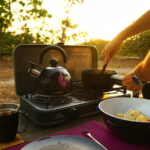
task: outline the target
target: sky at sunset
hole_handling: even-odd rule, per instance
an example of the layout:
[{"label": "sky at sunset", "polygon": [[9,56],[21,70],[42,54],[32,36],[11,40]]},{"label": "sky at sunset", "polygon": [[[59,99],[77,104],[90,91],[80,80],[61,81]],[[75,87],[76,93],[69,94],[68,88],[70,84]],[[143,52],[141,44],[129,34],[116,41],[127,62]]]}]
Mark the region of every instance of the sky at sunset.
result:
[{"label": "sky at sunset", "polygon": [[[86,30],[88,33],[88,38],[99,38],[107,40],[110,40],[118,33],[124,28],[130,24],[139,17],[146,11],[150,8],[150,0],[84,0],[84,4],[77,7],[72,10],[69,14],[78,25],[79,23],[79,29],[82,31]],[[53,17],[51,20],[51,26],[53,26],[57,27],[58,21],[60,17],[63,17],[63,7],[62,0],[44,0],[44,4],[43,5],[49,12],[49,13],[53,15]]]}]

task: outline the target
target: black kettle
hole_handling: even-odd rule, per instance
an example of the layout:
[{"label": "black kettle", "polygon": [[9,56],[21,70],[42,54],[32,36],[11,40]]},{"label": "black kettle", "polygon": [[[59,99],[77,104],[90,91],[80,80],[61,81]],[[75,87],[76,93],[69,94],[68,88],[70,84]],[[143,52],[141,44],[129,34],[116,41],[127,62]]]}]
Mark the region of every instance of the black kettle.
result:
[{"label": "black kettle", "polygon": [[[48,66],[41,71],[41,72],[38,70],[36,68],[37,65],[32,62],[30,62],[30,66],[28,70],[28,74],[29,73],[36,78],[36,92],[37,94],[46,95],[50,95],[65,94],[69,92],[70,92],[71,88],[71,77],[69,73],[64,67],[60,66],[58,66],[58,59],[56,58],[52,58],[50,61],[50,66]],[[47,54],[45,53],[48,51],[54,50],[57,50],[62,54],[64,62],[65,64],[67,61],[67,55],[66,53],[61,47],[57,46],[50,46],[46,48],[45,48],[41,54],[39,60],[40,64],[42,64],[43,60],[43,56]]]}]

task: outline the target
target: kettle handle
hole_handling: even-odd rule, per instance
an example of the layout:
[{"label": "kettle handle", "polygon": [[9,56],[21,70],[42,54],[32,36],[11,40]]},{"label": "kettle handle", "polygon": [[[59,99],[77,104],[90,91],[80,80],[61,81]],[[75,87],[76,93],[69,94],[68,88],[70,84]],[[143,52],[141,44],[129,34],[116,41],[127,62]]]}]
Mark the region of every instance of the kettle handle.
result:
[{"label": "kettle handle", "polygon": [[43,57],[47,51],[54,50],[54,49],[59,51],[62,55],[64,60],[64,63],[68,62],[67,61],[67,55],[63,48],[62,48],[58,46],[49,46],[45,48],[42,52],[39,59],[39,63],[42,64],[43,62]]}]

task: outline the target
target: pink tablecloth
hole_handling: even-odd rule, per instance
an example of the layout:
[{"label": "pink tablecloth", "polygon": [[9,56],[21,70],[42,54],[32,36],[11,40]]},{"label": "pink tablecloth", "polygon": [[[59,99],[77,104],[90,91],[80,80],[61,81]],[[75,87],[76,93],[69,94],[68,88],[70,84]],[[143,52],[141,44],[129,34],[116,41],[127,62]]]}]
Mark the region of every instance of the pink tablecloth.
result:
[{"label": "pink tablecloth", "polygon": [[[87,138],[86,136],[82,134],[82,131],[88,131],[99,141],[109,150],[150,150],[150,147],[144,146],[145,145],[140,145],[130,144],[122,140],[111,134],[107,128],[103,125],[98,122],[93,120],[93,121],[88,122],[73,128],[57,133],[51,135],[51,136],[58,135],[72,135],[79,136]],[[26,142],[19,145],[11,147],[12,148],[7,148],[7,150],[19,150],[24,146],[30,142]]]}]

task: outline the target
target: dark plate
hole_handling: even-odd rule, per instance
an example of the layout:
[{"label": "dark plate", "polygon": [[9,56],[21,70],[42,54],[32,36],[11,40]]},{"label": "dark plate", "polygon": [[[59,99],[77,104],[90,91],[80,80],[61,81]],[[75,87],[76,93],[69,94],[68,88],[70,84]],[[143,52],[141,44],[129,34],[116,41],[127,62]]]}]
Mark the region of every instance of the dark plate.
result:
[{"label": "dark plate", "polygon": [[104,150],[104,148],[103,148],[95,142],[93,141],[82,137],[69,135],[60,135],[56,136],[52,136],[35,141],[30,143],[21,149],[22,150],[53,150]]}]

